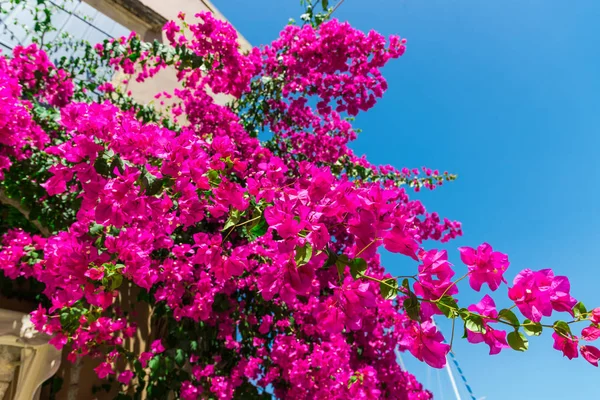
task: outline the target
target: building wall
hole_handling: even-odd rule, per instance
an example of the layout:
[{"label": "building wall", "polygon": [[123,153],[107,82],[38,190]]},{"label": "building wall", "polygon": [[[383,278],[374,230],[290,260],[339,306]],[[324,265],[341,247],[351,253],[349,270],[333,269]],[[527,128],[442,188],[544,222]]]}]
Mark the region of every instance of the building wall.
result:
[{"label": "building wall", "polygon": [[[200,12],[210,12],[221,20],[227,19],[207,0],[86,0],[85,1],[123,25],[138,33],[144,39],[150,41],[157,39],[164,43],[168,42],[162,28],[164,22],[177,19],[179,12],[185,13],[187,22],[195,20],[194,15]],[[153,79],[143,83],[139,83],[134,80],[129,81],[124,85],[126,89],[131,91],[133,98],[142,103],[151,102],[156,94],[163,91],[172,92],[178,85],[174,69],[161,70]],[[251,49],[251,45],[242,35],[238,33],[240,48],[244,51]],[[121,83],[128,78],[120,74],[115,77],[116,83]],[[216,96],[217,102],[224,104],[229,98],[225,96]],[[163,23],[157,22],[162,18]]]}]

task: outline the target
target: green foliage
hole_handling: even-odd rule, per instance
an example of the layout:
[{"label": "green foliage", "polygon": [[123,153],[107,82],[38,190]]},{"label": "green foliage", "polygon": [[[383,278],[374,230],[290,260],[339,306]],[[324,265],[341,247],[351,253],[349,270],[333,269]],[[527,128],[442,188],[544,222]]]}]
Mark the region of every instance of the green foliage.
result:
[{"label": "green foliage", "polygon": [[580,319],[584,319],[587,313],[587,310],[585,306],[582,302],[579,302],[574,306],[573,311],[575,318]]},{"label": "green foliage", "polygon": [[502,309],[498,314],[498,318],[505,321],[509,323],[514,327],[518,327],[520,324],[519,320],[515,314],[510,310],[508,309]]},{"label": "green foliage", "polygon": [[392,300],[396,298],[398,293],[398,283],[396,279],[391,278],[383,280],[380,284],[380,290],[382,295],[385,299]]},{"label": "green foliage", "polygon": [[528,349],[528,341],[522,333],[517,331],[513,331],[507,334],[507,341],[510,347],[515,350],[523,352]]},{"label": "green foliage", "polygon": [[265,215],[261,215],[257,222],[249,226],[247,230],[250,240],[254,240],[265,235],[268,229],[268,224],[264,216]]},{"label": "green foliage", "polygon": [[553,327],[556,333],[564,337],[569,337],[572,335],[571,330],[569,326],[566,322],[562,321],[556,321],[553,325]]},{"label": "green foliage", "polygon": [[300,246],[296,247],[295,261],[298,268],[308,263],[312,257],[313,251],[313,249],[309,242],[307,242],[302,246]]},{"label": "green foliage", "polygon": [[475,333],[485,333],[486,331],[484,322],[482,317],[478,315],[476,315],[470,314],[465,320],[465,325],[466,329]]},{"label": "green foliage", "polygon": [[458,306],[456,301],[453,297],[449,296],[443,296],[437,303],[438,308],[446,317],[451,318],[455,318],[459,315],[458,312]]},{"label": "green foliage", "polygon": [[523,322],[522,326],[525,333],[529,336],[538,336],[542,334],[543,328],[541,324],[539,323],[532,322],[531,320],[527,319]]},{"label": "green foliage", "polygon": [[[354,279],[358,279],[360,277],[364,275],[367,270],[368,267],[366,262],[363,258],[357,257],[353,259],[349,261],[349,263],[351,274]],[[397,286],[397,281],[396,283],[396,288]]]}]

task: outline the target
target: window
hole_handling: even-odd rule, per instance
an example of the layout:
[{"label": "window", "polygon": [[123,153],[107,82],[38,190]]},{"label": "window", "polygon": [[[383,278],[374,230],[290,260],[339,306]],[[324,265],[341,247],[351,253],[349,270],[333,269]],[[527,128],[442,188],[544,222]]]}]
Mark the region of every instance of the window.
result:
[{"label": "window", "polygon": [[[118,37],[129,34],[130,30],[116,22],[87,4],[80,0],[51,0],[47,2],[52,6],[52,23],[58,30],[47,35],[44,40],[48,43],[67,34],[75,40],[85,40],[93,44],[100,42],[108,38]],[[34,24],[33,11],[37,0],[26,0],[24,5],[15,6],[10,1],[2,5],[0,37],[0,46],[4,51],[10,50],[18,44],[26,45],[31,43],[31,37],[29,33]],[[55,54],[54,57],[59,57],[63,55]]]}]

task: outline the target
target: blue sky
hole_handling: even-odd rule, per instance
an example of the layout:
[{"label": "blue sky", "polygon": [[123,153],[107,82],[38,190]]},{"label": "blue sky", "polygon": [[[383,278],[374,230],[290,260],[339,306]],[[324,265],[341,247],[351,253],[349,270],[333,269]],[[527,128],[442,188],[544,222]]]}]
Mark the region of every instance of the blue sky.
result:
[{"label": "blue sky", "polygon": [[[455,247],[487,242],[510,256],[509,281],[522,268],[550,268],[571,278],[573,296],[589,305],[600,305],[600,263],[595,256],[600,240],[599,176],[600,106],[599,0],[511,0],[346,0],[335,16],[365,31],[374,29],[386,34],[399,34],[409,40],[407,53],[384,69],[390,88],[375,108],[358,117],[355,125],[364,130],[353,148],[373,162],[398,166],[437,168],[459,174],[459,180],[430,193],[418,194],[428,208],[464,223],[464,236],[447,246],[458,269],[462,271]],[[527,354],[506,351],[493,357],[487,355],[487,346],[455,341],[454,349],[466,377],[478,398],[485,396],[487,400],[600,399],[600,372],[582,359],[569,361],[553,348],[549,331],[540,338],[532,338]],[[301,13],[298,0],[213,0],[218,8],[254,46],[272,41],[288,19]],[[405,354],[406,365],[440,399],[453,399],[446,371],[432,370]],[[385,254],[384,263],[393,273],[410,271],[416,267],[404,259]],[[464,285],[460,302],[465,305],[479,300],[484,293],[471,295]],[[448,338],[450,325],[440,322]],[[460,383],[463,399],[469,399]]]}]

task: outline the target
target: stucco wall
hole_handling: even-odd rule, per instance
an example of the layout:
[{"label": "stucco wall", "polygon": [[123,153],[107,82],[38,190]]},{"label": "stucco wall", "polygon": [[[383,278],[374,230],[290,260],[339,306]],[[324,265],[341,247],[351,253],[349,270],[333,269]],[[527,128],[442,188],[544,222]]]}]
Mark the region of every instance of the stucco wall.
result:
[{"label": "stucco wall", "polygon": [[[171,20],[176,20],[180,11],[186,14],[186,20],[193,21],[195,14],[204,11],[210,12],[221,20],[226,20],[214,5],[206,0],[84,0],[88,3],[116,21],[136,32],[144,39],[150,41],[157,39],[164,43],[168,40],[162,31],[162,27],[165,22]],[[132,97],[141,103],[153,102],[155,94],[163,91],[172,92],[178,85],[175,72],[172,68],[161,71],[150,80],[140,84],[134,80],[129,81],[124,85],[125,89],[131,91]],[[242,35],[238,33],[240,48],[244,51],[251,49],[251,45]],[[129,77],[117,73],[115,83],[120,84]],[[216,96],[217,102],[224,104],[229,98],[225,96]]]}]

